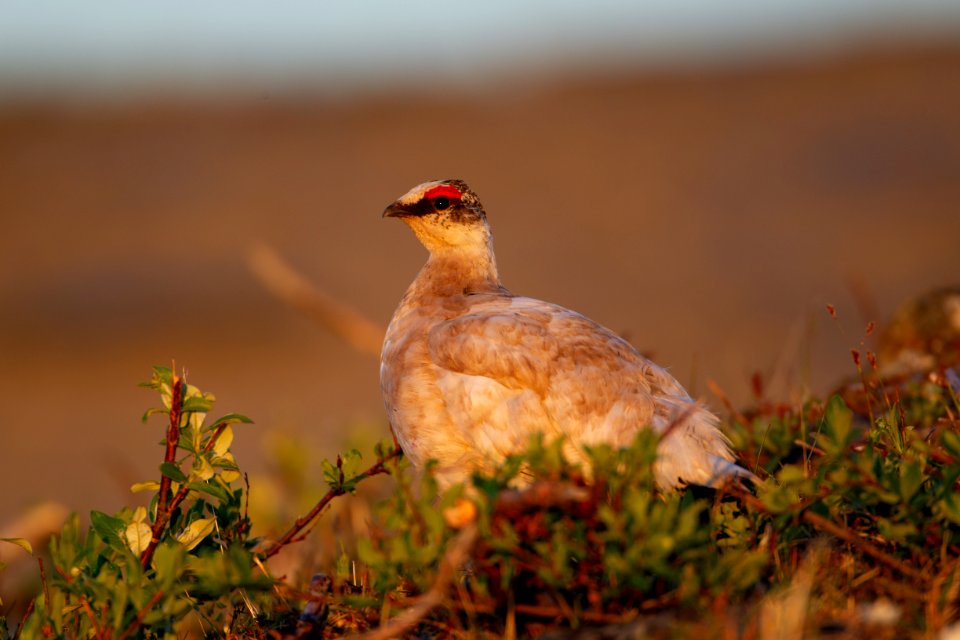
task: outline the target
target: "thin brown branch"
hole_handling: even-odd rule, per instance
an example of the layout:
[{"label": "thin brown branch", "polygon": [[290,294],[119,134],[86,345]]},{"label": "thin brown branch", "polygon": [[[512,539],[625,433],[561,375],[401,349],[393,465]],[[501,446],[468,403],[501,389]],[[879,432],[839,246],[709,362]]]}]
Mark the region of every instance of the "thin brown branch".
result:
[{"label": "thin brown branch", "polygon": [[735,407],[726,393],[714,380],[707,380],[707,387],[721,402],[730,414],[740,423],[744,425],[749,425],[750,423],[746,416]]},{"label": "thin brown branch", "polygon": [[906,576],[925,583],[929,580],[927,575],[911,567],[899,559],[880,550],[849,529],[831,521],[808,510],[803,512],[802,519],[816,528],[853,545],[858,548],[864,553]]},{"label": "thin brown branch", "polygon": [[356,350],[379,358],[385,329],[351,306],[336,299],[319,289],[285,261],[271,248],[262,244],[253,247],[248,254],[247,262],[250,270],[267,290],[288,304],[301,312],[345,341]]},{"label": "thin brown branch", "polygon": [[400,614],[375,630],[353,637],[357,640],[384,640],[399,636],[412,628],[445,599],[448,589],[457,571],[466,559],[477,537],[477,528],[475,522],[464,528],[449,544],[440,563],[436,578],[428,591],[421,596],[413,600],[411,605]]},{"label": "thin brown branch", "polygon": [[822,457],[826,455],[825,451],[813,445],[807,443],[799,439],[793,440],[793,444],[810,453],[815,454]]},{"label": "thin brown branch", "polygon": [[151,609],[157,605],[164,595],[163,590],[158,590],[153,595],[149,601],[139,610],[134,620],[126,627],[117,640],[125,640],[137,632],[142,625],[145,618]]},{"label": "thin brown branch", "polygon": [[[264,559],[274,556],[285,546],[293,542],[299,541],[298,534],[323,512],[325,508],[333,499],[347,492],[342,486],[330,489],[314,506],[308,513],[297,519],[291,527],[279,538],[268,546],[262,553]],[[401,456],[403,451],[396,445],[391,452],[379,459],[369,468],[351,479],[355,483],[377,475],[390,473],[386,463]]]},{"label": "thin brown branch", "polygon": [[42,557],[37,558],[39,566],[45,608],[49,616],[50,608],[50,596],[48,583],[46,577],[45,567]]},{"label": "thin brown branch", "polygon": [[35,607],[35,598],[31,598],[28,603],[20,620],[12,636],[12,640],[18,640],[21,634],[23,628],[30,616],[33,612]]},{"label": "thin brown branch", "polygon": [[81,607],[91,624],[94,631],[94,637],[98,638],[102,637],[100,628],[94,613],[89,603],[85,597],[81,596],[79,598]]},{"label": "thin brown branch", "polygon": [[[856,547],[862,552],[903,575],[914,579],[924,584],[929,581],[929,577],[922,572],[911,567],[901,560],[881,550],[851,530],[809,510],[804,510],[800,515],[801,519],[815,528]],[[768,512],[762,501],[738,486],[732,486],[727,489],[753,508],[764,513]]]},{"label": "thin brown branch", "polygon": [[[637,611],[632,610],[621,614],[592,610],[585,610],[577,613],[576,617],[583,621],[599,623],[611,623],[615,624],[629,622],[637,617]],[[565,613],[559,606],[524,604],[515,604],[516,613],[538,618],[555,619],[565,618],[570,612]],[[497,607],[492,603],[475,603],[474,608],[478,613],[491,614],[497,612]],[[648,607],[652,609],[661,608],[665,606],[658,597],[656,606]],[[674,604],[677,599],[674,593],[667,604]]]},{"label": "thin brown branch", "polygon": [[226,422],[221,422],[216,424],[213,433],[204,446],[202,450],[203,453],[209,453],[215,445],[217,440],[229,424]]}]

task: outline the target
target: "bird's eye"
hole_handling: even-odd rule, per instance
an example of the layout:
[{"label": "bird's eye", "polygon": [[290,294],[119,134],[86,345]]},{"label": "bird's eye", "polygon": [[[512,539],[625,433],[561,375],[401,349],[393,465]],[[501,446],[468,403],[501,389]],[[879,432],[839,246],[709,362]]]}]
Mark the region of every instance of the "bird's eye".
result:
[{"label": "bird's eye", "polygon": [[433,199],[433,205],[436,210],[440,211],[449,208],[450,204],[449,199],[443,196]]}]

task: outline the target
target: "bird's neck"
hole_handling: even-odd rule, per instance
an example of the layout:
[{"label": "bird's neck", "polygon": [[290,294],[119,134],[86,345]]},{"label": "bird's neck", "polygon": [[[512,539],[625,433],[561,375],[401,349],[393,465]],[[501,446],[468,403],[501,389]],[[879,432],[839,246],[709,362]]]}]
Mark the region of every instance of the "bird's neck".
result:
[{"label": "bird's neck", "polygon": [[492,243],[489,239],[483,244],[434,248],[426,264],[418,275],[415,285],[421,294],[443,296],[495,291],[502,288],[498,274]]}]

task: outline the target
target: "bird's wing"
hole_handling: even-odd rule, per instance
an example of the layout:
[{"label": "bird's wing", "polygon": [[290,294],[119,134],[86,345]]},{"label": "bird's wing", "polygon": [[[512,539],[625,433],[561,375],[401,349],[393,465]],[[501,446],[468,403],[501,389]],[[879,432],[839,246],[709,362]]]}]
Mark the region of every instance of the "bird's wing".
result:
[{"label": "bird's wing", "polygon": [[559,306],[527,298],[480,300],[465,314],[435,326],[427,337],[432,364],[438,368],[438,385],[451,391],[447,398],[465,399],[466,405],[449,407],[456,424],[485,450],[504,452],[523,445],[529,432],[564,434],[576,445],[602,442],[624,447],[631,442],[637,430],[647,426],[669,434],[660,445],[657,472],[666,487],[677,484],[678,478],[701,484],[712,484],[720,476],[734,475],[740,469],[733,465],[728,443],[717,427],[717,418],[693,400],[669,373],[644,358],[626,341],[581,315]]},{"label": "bird's wing", "polygon": [[604,328],[579,314],[558,306],[528,298],[498,298],[477,301],[466,314],[434,326],[429,335],[429,350],[435,365],[451,372],[490,378],[511,389],[529,389],[543,396],[549,392],[551,379],[571,368],[587,368],[616,369],[634,361],[639,356],[630,345]]},{"label": "bird's wing", "polygon": [[563,434],[576,444],[599,442],[627,445],[638,428],[651,423],[657,407],[651,395],[652,380],[646,376],[651,365],[632,346],[608,330],[575,312],[530,298],[479,298],[465,314],[434,326],[428,337],[429,356],[438,373],[438,385],[447,392],[451,417],[475,438],[491,436],[501,448],[502,433],[519,434],[520,441],[507,443],[511,448],[525,443],[529,433]]}]

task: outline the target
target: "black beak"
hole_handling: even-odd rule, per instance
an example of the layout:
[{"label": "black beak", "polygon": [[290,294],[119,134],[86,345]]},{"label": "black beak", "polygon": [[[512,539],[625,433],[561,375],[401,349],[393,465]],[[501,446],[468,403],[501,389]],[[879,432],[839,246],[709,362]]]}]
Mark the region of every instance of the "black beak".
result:
[{"label": "black beak", "polygon": [[382,217],[404,217],[414,215],[407,206],[395,202],[387,206],[382,215]]}]

